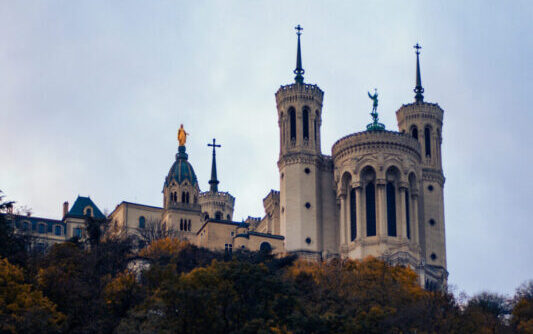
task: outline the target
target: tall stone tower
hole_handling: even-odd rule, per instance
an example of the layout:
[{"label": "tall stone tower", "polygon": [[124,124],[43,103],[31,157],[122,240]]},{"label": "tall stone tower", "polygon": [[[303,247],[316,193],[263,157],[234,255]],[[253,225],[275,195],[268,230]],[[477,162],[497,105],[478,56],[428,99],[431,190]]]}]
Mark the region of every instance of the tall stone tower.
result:
[{"label": "tall stone tower", "polygon": [[442,140],[441,133],[443,122],[443,111],[438,104],[424,102],[424,91],[421,81],[419,55],[421,46],[415,45],[417,59],[416,64],[416,73],[415,102],[401,107],[396,113],[399,128],[401,132],[409,134],[420,142],[422,159],[422,178],[419,185],[420,197],[419,215],[420,215],[419,226],[422,257],[425,261],[426,267],[434,272],[432,276],[446,275],[446,258],[443,189],[445,179],[442,171],[441,146]]},{"label": "tall stone tower", "polygon": [[[319,254],[325,249],[335,249],[335,226],[328,228],[323,224],[324,209],[330,215],[335,215],[333,183],[332,176],[324,178],[324,170],[328,169],[331,176],[332,161],[321,154],[320,134],[323,92],[318,86],[304,83],[300,41],[302,27],[296,26],[298,38],[295,83],[280,87],[275,95],[276,99],[280,132],[280,154],[278,164],[280,175],[280,233],[285,236],[285,246],[287,251],[313,254]],[[331,199],[324,201],[323,195],[324,187],[329,195],[331,191]],[[329,216],[332,226],[334,220]]]}]

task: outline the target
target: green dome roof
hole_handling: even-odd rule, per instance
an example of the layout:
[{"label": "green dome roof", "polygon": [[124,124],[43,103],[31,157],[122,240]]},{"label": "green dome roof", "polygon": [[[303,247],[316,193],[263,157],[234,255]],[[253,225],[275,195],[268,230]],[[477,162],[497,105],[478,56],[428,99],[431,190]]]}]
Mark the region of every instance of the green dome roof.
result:
[{"label": "green dome roof", "polygon": [[178,151],[176,155],[176,160],[173,164],[170,169],[167,177],[166,177],[164,186],[166,187],[174,180],[179,184],[187,180],[193,186],[197,185],[197,179],[194,170],[192,166],[188,161],[188,156],[185,152],[185,146],[179,146]]}]

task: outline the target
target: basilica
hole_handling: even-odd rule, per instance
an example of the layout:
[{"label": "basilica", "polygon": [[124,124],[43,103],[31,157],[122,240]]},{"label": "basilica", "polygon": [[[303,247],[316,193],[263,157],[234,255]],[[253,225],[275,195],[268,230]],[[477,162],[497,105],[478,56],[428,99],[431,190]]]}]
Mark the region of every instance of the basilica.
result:
[{"label": "basilica", "polygon": [[[403,105],[396,111],[398,131],[388,130],[377,119],[378,94],[368,95],[374,100],[373,121],[362,131],[348,134],[337,140],[326,155],[321,150],[321,124],[324,93],[318,85],[305,82],[300,43],[302,29],[297,26],[297,56],[294,82],[280,87],[275,95],[279,129],[279,186],[279,190],[271,190],[263,200],[265,216],[238,222],[233,220],[235,196],[219,190],[216,161],[216,140],[212,144],[212,167],[208,190],[202,192],[193,167],[193,153],[186,150],[187,134],[182,124],[179,130],[177,152],[162,186],[162,207],[122,201],[107,218],[111,233],[140,236],[145,229],[156,227],[162,231],[174,231],[178,237],[199,246],[231,252],[238,249],[263,250],[279,253],[295,253],[302,257],[313,259],[325,259],[333,257],[359,259],[372,255],[393,264],[410,266],[418,273],[421,285],[429,289],[445,286],[447,278],[443,190],[444,182],[441,155],[443,109],[437,104],[424,101],[419,61],[420,47],[416,45],[416,78],[414,101]],[[84,234],[81,216],[103,216],[90,198],[78,197],[72,208],[64,203],[64,219],[55,221],[36,217],[16,216],[17,226],[31,231],[40,240],[52,243]]]}]

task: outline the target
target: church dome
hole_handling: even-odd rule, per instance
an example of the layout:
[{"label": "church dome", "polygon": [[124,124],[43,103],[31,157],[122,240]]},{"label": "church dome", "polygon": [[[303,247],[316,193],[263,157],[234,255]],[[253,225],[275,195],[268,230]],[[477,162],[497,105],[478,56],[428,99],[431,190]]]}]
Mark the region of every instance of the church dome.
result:
[{"label": "church dome", "polygon": [[169,171],[168,175],[165,180],[165,187],[169,186],[173,179],[180,186],[184,181],[188,181],[192,186],[197,186],[197,179],[196,175],[192,166],[188,161],[188,155],[185,151],[185,146],[178,146],[178,152],[176,155],[176,160],[171,167]]}]

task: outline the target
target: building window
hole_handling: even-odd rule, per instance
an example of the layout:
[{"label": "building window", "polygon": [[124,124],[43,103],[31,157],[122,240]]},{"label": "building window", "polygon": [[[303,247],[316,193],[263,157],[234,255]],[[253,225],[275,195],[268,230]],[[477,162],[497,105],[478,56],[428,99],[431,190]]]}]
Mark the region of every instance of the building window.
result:
[{"label": "building window", "polygon": [[188,223],[188,231],[191,231],[191,220],[189,220]]},{"label": "building window", "polygon": [[61,234],[62,231],[61,226],[55,226],[55,235],[57,236],[61,236],[62,232]]},{"label": "building window", "polygon": [[302,120],[303,126],[303,138],[304,140],[308,140],[309,138],[309,111],[306,107],[305,109],[304,107]]},{"label": "building window", "polygon": [[296,118],[295,109],[291,107],[289,111],[290,125],[290,137],[291,141],[297,140],[296,139]]},{"label": "building window", "polygon": [[218,210],[215,214],[215,219],[218,220],[222,220],[222,216],[223,216],[221,212],[219,211]]},{"label": "building window", "polygon": [[310,237],[307,237],[305,240],[305,241],[307,244],[311,244],[312,241]]},{"label": "building window", "polygon": [[180,219],[180,231],[183,231],[184,229],[183,219]]},{"label": "building window", "polygon": [[432,261],[435,261],[437,258],[436,254],[434,253],[432,253],[430,257]]},{"label": "building window", "polygon": [[427,188],[429,192],[430,190],[430,192],[434,190],[434,189],[433,185],[429,185]]},{"label": "building window", "polygon": [[429,222],[430,225],[433,226],[436,224],[435,220],[434,219],[430,219]]},{"label": "building window", "polygon": [[232,255],[232,244],[225,244],[225,251],[226,255]]},{"label": "building window", "polygon": [[145,224],[146,220],[144,216],[140,216],[139,219],[139,228],[143,229],[145,228]]},{"label": "building window", "polygon": [[306,174],[310,174],[311,170],[309,168],[305,168],[304,171]]},{"label": "building window", "polygon": [[230,232],[230,236],[233,237],[235,232],[231,231],[233,232]]},{"label": "building window", "polygon": [[42,233],[41,234],[45,233],[45,230],[46,228],[44,224],[39,224],[38,227],[38,233]]},{"label": "building window", "polygon": [[431,155],[431,132],[429,127],[426,127],[424,130],[425,149],[425,155],[428,157],[432,156]]},{"label": "building window", "polygon": [[86,208],[85,211],[85,215],[88,216],[92,216],[92,209],[90,208]]},{"label": "building window", "polygon": [[190,199],[189,192],[186,192],[186,203],[190,203]]},{"label": "building window", "polygon": [[25,222],[22,223],[22,228],[25,232],[26,231],[29,229],[29,223],[25,221]]},{"label": "building window", "polygon": [[367,236],[376,236],[376,223],[375,200],[375,187],[373,182],[367,184],[365,188],[366,206],[366,220]]},{"label": "building window", "polygon": [[411,236],[410,233],[410,209],[409,204],[410,206],[409,197],[409,193],[410,192],[406,191],[405,198],[406,217],[406,227],[407,237],[409,240]]},{"label": "building window", "polygon": [[31,225],[31,227],[32,231],[36,231],[37,229],[37,224],[36,222],[32,222]]},{"label": "building window", "polygon": [[77,227],[73,229],[73,237],[81,238],[82,236],[82,229]]},{"label": "building window", "polygon": [[350,217],[351,237],[351,241],[355,241],[357,234],[357,227],[356,206],[356,192],[355,188],[352,188],[350,192]]},{"label": "building window", "polygon": [[229,222],[231,219],[230,215],[228,214],[226,218]]},{"label": "building window", "polygon": [[48,224],[47,227],[47,233],[52,233],[53,229],[53,228],[52,224]]},{"label": "building window", "polygon": [[307,203],[306,201],[305,206],[308,210],[311,206],[312,205],[308,202]]},{"label": "building window", "polygon": [[386,187],[387,205],[387,218],[388,236],[393,236],[393,237],[397,236],[396,219],[396,208],[395,187],[392,182],[388,182]]},{"label": "building window", "polygon": [[416,139],[417,141],[418,139],[418,130],[416,126],[413,126],[411,130],[411,133],[412,137]]},{"label": "building window", "polygon": [[271,244],[268,242],[262,242],[260,245],[260,252],[265,253],[270,253],[272,250]]}]

